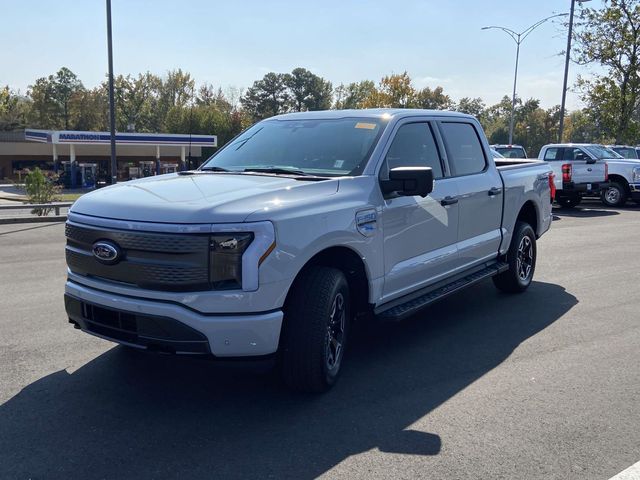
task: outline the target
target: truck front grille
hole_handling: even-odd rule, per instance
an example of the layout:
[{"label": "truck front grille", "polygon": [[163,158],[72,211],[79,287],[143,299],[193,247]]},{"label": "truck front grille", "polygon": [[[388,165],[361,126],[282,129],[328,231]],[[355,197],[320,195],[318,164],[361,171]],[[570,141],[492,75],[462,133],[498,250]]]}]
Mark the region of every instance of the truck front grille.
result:
[{"label": "truck front grille", "polygon": [[[67,223],[65,230],[67,239],[66,250],[67,265],[72,272],[89,277],[124,283],[146,289],[170,291],[193,291],[210,289],[209,276],[209,236],[205,234],[166,234],[146,232],[133,232]],[[105,240],[119,249],[119,257],[114,263],[100,262],[93,253],[94,244]]]}]

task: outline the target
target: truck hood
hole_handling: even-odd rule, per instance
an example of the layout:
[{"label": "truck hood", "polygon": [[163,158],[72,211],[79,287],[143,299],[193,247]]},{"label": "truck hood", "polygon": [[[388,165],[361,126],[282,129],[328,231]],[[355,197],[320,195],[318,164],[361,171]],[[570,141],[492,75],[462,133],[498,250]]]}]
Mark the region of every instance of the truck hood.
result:
[{"label": "truck hood", "polygon": [[313,181],[296,180],[288,177],[268,175],[212,173],[199,173],[191,175],[169,174],[125,182],[100,189],[82,196],[70,208],[73,213],[113,219],[136,221],[189,224],[196,223],[232,223],[243,222],[251,213],[274,206],[283,207],[307,200],[311,197],[332,195],[338,191],[339,180]]}]

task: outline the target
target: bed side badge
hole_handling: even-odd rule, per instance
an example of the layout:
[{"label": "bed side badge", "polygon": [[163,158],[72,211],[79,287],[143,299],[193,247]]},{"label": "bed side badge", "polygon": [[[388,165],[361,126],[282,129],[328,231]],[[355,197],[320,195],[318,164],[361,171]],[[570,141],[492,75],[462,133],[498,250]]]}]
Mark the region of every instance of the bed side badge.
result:
[{"label": "bed side badge", "polygon": [[376,233],[377,229],[377,213],[375,209],[367,209],[356,213],[356,227],[359,233],[366,237],[371,237]]}]

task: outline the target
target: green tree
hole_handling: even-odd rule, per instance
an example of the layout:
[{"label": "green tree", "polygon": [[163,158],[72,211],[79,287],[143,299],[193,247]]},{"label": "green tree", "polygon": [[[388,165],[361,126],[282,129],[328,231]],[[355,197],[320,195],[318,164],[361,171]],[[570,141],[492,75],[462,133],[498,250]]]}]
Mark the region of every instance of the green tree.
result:
[{"label": "green tree", "polygon": [[433,90],[428,87],[426,87],[416,93],[415,106],[421,108],[443,110],[452,110],[455,106],[455,102],[446,94],[441,86],[437,86]]},{"label": "green tree", "polygon": [[357,82],[353,82],[347,85],[341,85],[336,88],[336,93],[335,109],[358,109],[365,108],[367,99],[375,95],[376,91],[375,82],[368,80]]},{"label": "green tree", "polygon": [[416,102],[416,91],[412,84],[411,78],[406,71],[401,74],[393,74],[382,78],[379,84],[377,91],[370,99],[372,106],[390,108],[411,108]]},{"label": "green tree", "polygon": [[640,134],[640,127],[637,116],[640,98],[640,0],[603,0],[604,5],[602,9],[582,8],[575,35],[576,43],[577,61],[582,64],[598,64],[606,70],[605,74],[579,79],[578,86],[582,93],[582,99],[602,130],[601,135],[613,137],[617,143],[635,142]]},{"label": "green tree", "polygon": [[295,68],[291,73],[285,75],[285,83],[289,90],[292,110],[297,111],[318,110],[322,110],[331,108],[333,89],[331,82],[324,79],[303,68]]},{"label": "green tree", "polygon": [[286,113],[291,100],[286,81],[286,75],[272,72],[265,74],[263,79],[255,81],[240,100],[243,107],[254,120],[258,120],[283,113]]},{"label": "green tree", "polygon": [[597,125],[590,111],[586,109],[571,112],[565,122],[564,141],[579,143],[601,143],[599,142],[609,143],[610,139],[602,138]]},{"label": "green tree", "polygon": [[[162,80],[156,75],[147,72],[136,77],[129,75],[125,76],[119,75],[114,80],[114,92],[116,108],[116,128],[120,131],[131,131],[150,132],[162,130],[168,110],[174,106],[173,100],[169,98],[170,94],[166,93],[163,102],[163,108],[160,114],[161,95],[163,95]],[[103,90],[106,94],[108,86],[105,81],[103,85]]]},{"label": "green tree", "polygon": [[73,113],[71,120],[71,126],[73,130],[96,131],[101,131],[108,130],[108,98],[105,90],[99,87],[93,89],[80,92],[73,97],[71,101],[71,110]]},{"label": "green tree", "polygon": [[27,119],[31,105],[28,99],[10,90],[9,86],[5,86],[4,88],[0,88],[0,131],[8,131],[26,127]]},{"label": "green tree", "polygon": [[71,109],[74,97],[85,90],[83,84],[74,73],[66,67],[62,67],[55,75],[51,75],[37,79],[29,88],[28,94],[31,98],[33,103],[33,115],[32,119],[39,127],[48,128],[59,128],[70,129],[73,113]]},{"label": "green tree", "polygon": [[463,97],[458,103],[456,107],[455,107],[457,111],[475,116],[477,118],[481,118],[485,111],[486,107],[485,102],[479,97],[473,98],[467,97]]},{"label": "green tree", "polygon": [[[58,177],[49,172],[45,175],[37,166],[34,170],[29,172],[25,177],[25,189],[27,196],[28,203],[33,204],[47,204],[59,200],[59,195],[61,188],[54,182]],[[52,209],[36,208],[31,212],[39,216],[46,216]]]}]

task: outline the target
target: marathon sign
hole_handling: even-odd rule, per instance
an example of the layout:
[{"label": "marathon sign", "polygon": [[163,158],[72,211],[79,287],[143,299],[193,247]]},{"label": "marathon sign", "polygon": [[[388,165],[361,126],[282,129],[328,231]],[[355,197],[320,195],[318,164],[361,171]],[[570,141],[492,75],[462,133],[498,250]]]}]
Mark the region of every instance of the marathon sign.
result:
[{"label": "marathon sign", "polygon": [[[183,147],[192,146],[213,147],[217,147],[217,135],[211,135],[181,134],[161,133],[146,133],[118,132],[115,136],[116,145],[153,145],[158,146],[163,145]],[[110,132],[74,131],[54,131],[31,129],[25,129],[25,140],[44,143],[61,144],[109,144],[111,139]]]},{"label": "marathon sign", "polygon": [[103,138],[99,133],[95,132],[69,133],[64,133],[60,132],[58,140],[61,143],[69,143],[100,142],[108,142],[110,138]]}]

